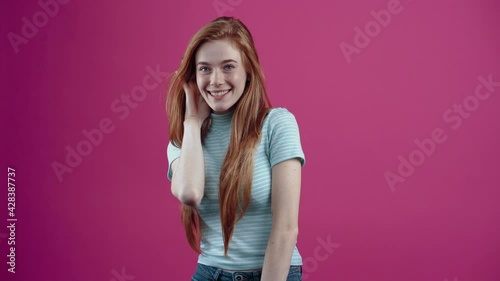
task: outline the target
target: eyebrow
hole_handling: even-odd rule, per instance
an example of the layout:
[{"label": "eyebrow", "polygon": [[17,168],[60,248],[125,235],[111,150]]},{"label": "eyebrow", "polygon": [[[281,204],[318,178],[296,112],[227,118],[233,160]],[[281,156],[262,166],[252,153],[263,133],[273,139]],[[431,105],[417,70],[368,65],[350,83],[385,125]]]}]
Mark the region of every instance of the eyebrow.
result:
[{"label": "eyebrow", "polygon": [[[238,63],[238,62],[232,59],[228,59],[223,61],[220,63],[222,64],[230,62]],[[196,64],[198,65],[202,64],[205,65],[210,65],[210,64],[206,62],[201,61]]]}]

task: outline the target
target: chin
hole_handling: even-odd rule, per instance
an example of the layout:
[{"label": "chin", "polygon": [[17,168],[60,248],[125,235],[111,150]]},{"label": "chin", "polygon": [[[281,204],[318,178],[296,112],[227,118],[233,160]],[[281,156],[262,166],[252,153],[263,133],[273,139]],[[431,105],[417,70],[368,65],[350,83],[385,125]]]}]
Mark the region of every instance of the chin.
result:
[{"label": "chin", "polygon": [[232,107],[233,106],[227,107],[222,107],[218,106],[220,107],[216,107],[214,108],[212,107],[213,112],[217,114],[221,114],[221,112],[225,113],[231,109]]}]

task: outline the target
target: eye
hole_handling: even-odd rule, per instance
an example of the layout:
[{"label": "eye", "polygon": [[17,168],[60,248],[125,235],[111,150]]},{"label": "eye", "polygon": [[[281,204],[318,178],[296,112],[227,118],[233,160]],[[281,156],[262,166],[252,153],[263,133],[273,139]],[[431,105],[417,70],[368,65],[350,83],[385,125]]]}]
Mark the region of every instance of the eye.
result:
[{"label": "eye", "polygon": [[235,66],[230,64],[228,65],[227,65],[223,68],[226,70],[231,70],[235,68]]},{"label": "eye", "polygon": [[204,66],[203,66],[199,68],[199,71],[204,72],[208,71],[210,69],[208,67]]}]

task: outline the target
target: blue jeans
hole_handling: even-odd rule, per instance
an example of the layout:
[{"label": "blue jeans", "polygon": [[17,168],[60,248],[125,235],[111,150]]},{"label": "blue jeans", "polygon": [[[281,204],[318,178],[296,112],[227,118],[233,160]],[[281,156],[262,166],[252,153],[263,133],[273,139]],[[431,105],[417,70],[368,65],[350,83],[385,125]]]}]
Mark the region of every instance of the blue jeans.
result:
[{"label": "blue jeans", "polygon": [[[261,281],[261,272],[260,270],[249,272],[229,272],[224,270],[220,268],[209,266],[202,264],[198,263],[196,269],[195,273],[192,277],[191,281]],[[292,265],[290,268],[286,281],[302,281],[302,266],[298,266]]]}]

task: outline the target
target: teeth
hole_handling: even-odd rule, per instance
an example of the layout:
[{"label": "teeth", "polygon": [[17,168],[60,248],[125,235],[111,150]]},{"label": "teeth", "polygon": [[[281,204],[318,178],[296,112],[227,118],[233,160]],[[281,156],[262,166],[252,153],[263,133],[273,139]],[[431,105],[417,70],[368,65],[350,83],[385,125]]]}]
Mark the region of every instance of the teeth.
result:
[{"label": "teeth", "polygon": [[227,91],[217,92],[209,92],[214,96],[221,96],[229,92],[231,90],[225,90]]}]

